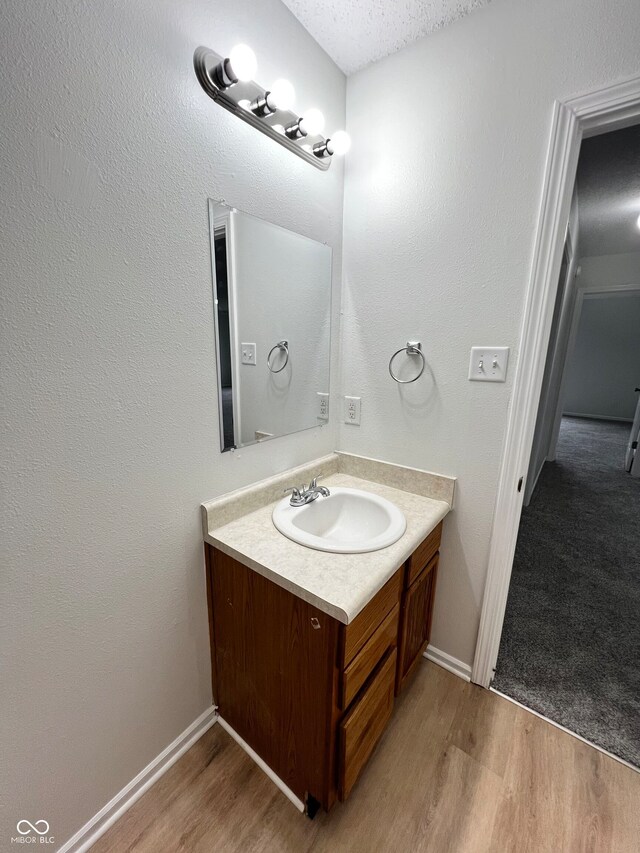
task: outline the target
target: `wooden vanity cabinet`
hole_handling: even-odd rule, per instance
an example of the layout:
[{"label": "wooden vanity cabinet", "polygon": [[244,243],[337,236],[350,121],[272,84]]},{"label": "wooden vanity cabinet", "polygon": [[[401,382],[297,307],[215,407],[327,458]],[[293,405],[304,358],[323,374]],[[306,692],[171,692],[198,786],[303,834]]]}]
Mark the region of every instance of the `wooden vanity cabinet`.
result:
[{"label": "wooden vanity cabinet", "polygon": [[350,624],[346,625],[215,548],[205,544],[214,701],[221,717],[266,763],[305,805],[311,816],[320,805],[328,811],[337,799],[346,800],[390,720],[395,698],[420,657],[428,639],[439,542],[434,535],[428,549],[423,542]]}]

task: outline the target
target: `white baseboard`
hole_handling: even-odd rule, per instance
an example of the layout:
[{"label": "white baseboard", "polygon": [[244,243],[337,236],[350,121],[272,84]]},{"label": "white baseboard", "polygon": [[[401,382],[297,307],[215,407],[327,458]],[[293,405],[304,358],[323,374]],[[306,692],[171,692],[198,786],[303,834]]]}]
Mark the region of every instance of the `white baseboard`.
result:
[{"label": "white baseboard", "polygon": [[202,714],[154,759],[59,849],[57,853],[84,853],[189,749],[217,720],[213,706]]},{"label": "white baseboard", "polygon": [[468,682],[471,682],[471,666],[430,645],[424,653],[426,658]]},{"label": "white baseboard", "polygon": [[581,419],[588,419],[615,422],[632,423],[633,419],[628,418],[614,417],[606,415],[602,415],[585,413],[563,412],[563,417],[569,417]]},{"label": "white baseboard", "polygon": [[305,806],[304,802],[297,797],[291,790],[274,772],[264,761],[222,717],[218,717],[218,721],[222,728],[227,732],[275,784],[296,807],[299,811],[304,812]]}]

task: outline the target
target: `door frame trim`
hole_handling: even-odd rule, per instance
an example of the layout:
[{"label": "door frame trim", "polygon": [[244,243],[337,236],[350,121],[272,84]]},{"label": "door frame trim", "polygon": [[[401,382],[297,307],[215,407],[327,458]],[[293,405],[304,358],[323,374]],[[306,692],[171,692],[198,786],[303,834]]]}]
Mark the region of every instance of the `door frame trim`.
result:
[{"label": "door frame trim", "polygon": [[581,141],[585,138],[640,122],[640,77],[564,102],[556,101],[554,105],[533,261],[520,334],[519,354],[503,450],[490,544],[489,560],[471,680],[485,687],[490,687],[498,655],[524,494],[524,489],[518,490],[518,483],[527,473],[541,391],[546,353],[549,342],[551,323]]}]

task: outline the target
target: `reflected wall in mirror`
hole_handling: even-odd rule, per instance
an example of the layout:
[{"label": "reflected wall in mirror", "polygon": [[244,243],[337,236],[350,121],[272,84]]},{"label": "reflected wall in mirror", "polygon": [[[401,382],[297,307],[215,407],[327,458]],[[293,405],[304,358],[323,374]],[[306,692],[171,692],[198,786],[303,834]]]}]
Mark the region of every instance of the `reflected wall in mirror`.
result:
[{"label": "reflected wall in mirror", "polygon": [[323,244],[215,201],[209,200],[221,450],[225,451],[324,424],[328,419],[321,410],[322,394],[328,405],[330,362],[331,249]]}]

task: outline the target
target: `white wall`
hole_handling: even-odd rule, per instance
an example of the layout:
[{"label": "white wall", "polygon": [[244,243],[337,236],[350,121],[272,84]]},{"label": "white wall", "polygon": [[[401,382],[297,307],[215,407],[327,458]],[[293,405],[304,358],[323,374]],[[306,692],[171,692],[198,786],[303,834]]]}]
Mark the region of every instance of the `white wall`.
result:
[{"label": "white wall", "polygon": [[590,295],[606,293],[622,292],[637,288],[640,281],[640,252],[614,255],[582,257],[578,261],[576,276],[572,282],[573,296],[570,305],[571,318],[564,359],[559,365],[562,376],[557,397],[555,418],[547,458],[551,460],[556,459],[556,451],[562,417],[565,410],[565,399],[567,387],[568,372],[566,368],[575,346],[584,299]]},{"label": "white wall", "polygon": [[200,42],[222,52],[244,39],[255,47],[259,61],[258,79],[267,82],[281,74],[295,80],[301,104],[319,104],[331,128],[344,126],[344,77],[278,0],[221,2],[159,0],[34,3],[6,0],[0,9],[1,115],[0,133],[2,276],[1,380],[2,568],[3,740],[0,847],[21,818],[49,820],[58,844],[63,842],[210,705],[208,634],[199,509],[200,501],[332,450],[335,445],[334,427],[302,433],[222,456],[219,450],[207,198],[219,198],[333,246],[336,289],[341,265],[342,165],[335,162],[327,173],[316,170],[215,105],[197,84],[192,65],[193,50]]},{"label": "white wall", "polygon": [[[257,431],[281,435],[319,425],[316,392],[329,393],[330,336],[331,252],[330,247],[238,212],[232,214],[232,247],[230,255],[230,281],[235,291],[237,342],[232,357],[235,361],[238,384],[240,435],[242,444],[253,443]],[[271,348],[281,339],[289,342],[289,358],[285,367],[277,373],[271,373],[267,366],[267,357]],[[256,365],[241,364],[242,342],[256,343]],[[277,349],[272,356],[274,370],[282,366],[284,357]]]},{"label": "white wall", "polygon": [[635,295],[622,295],[586,298],[583,303],[575,345],[568,364],[564,406],[567,413],[578,415],[617,420],[633,420],[637,402],[635,388],[640,387],[640,289]]},{"label": "white wall", "polygon": [[[468,664],[472,663],[487,565],[492,515],[526,287],[529,279],[554,98],[564,99],[637,75],[640,7],[636,0],[620,0],[613,15],[603,10],[602,0],[494,0],[488,7],[354,75],[348,82],[348,130],[354,139],[347,166],[345,190],[343,392],[362,396],[362,427],[341,427],[340,448],[458,476],[455,512],[445,523],[432,644]],[[512,346],[508,382],[504,385],[467,382],[469,349],[473,344]],[[387,375],[388,356],[410,338],[422,339],[431,374],[403,391]]]}]

